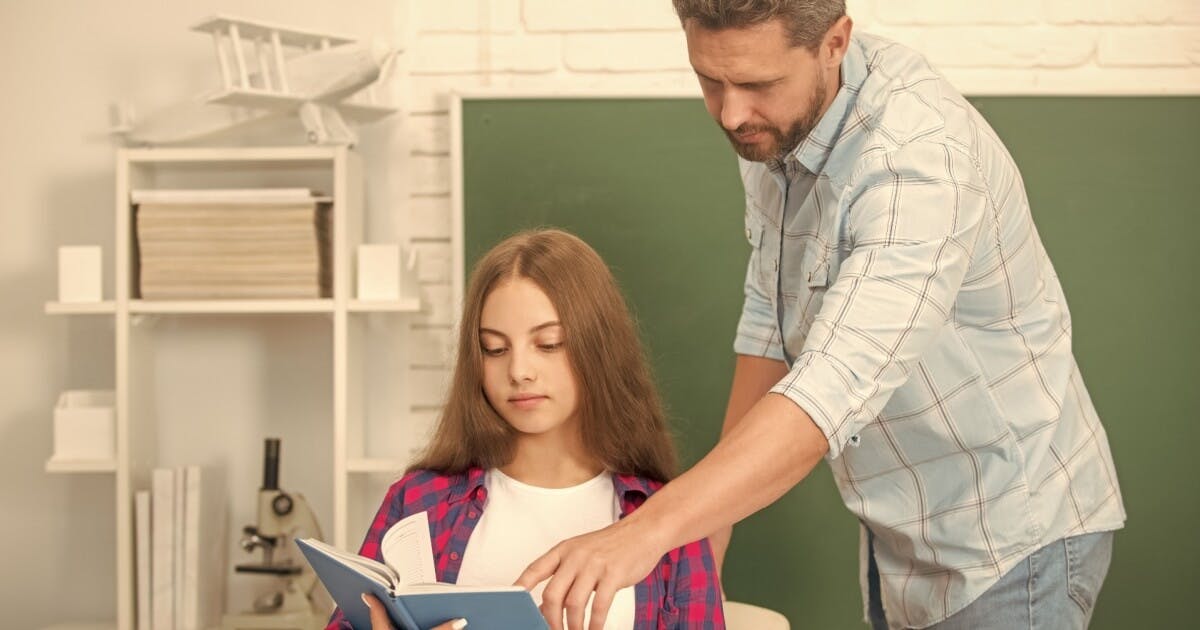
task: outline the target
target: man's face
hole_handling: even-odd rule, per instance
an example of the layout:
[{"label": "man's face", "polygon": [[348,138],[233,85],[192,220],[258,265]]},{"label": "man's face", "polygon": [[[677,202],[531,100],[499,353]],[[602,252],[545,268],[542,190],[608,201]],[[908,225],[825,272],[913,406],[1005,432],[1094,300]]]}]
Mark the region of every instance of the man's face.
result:
[{"label": "man's face", "polygon": [[743,28],[707,30],[690,19],[684,26],[690,61],[698,77],[708,112],[721,126],[739,155],[748,160],[761,162],[782,157],[796,148],[812,131],[826,106],[828,74],[817,53],[802,47],[792,46],[783,23],[778,19]]}]

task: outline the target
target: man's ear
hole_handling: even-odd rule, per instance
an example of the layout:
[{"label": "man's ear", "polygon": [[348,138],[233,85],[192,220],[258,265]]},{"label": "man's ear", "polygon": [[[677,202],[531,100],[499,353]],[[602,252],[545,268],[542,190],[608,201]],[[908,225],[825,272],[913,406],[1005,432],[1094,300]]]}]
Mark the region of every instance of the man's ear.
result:
[{"label": "man's ear", "polygon": [[835,69],[839,67],[848,48],[850,41],[853,25],[852,19],[848,15],[844,15],[835,22],[826,33],[821,43],[820,54],[821,62],[826,68]]}]

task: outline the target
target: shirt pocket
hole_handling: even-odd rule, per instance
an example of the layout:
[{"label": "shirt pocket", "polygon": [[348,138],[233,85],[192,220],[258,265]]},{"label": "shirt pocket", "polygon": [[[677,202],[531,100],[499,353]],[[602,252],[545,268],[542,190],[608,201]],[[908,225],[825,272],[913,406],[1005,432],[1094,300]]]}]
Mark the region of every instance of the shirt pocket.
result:
[{"label": "shirt pocket", "polygon": [[762,263],[762,248],[764,236],[764,226],[763,221],[754,206],[748,204],[745,217],[745,236],[751,248],[749,263],[748,278],[753,279],[758,289],[765,293],[766,281]]},{"label": "shirt pocket", "polygon": [[830,267],[833,255],[819,239],[812,239],[805,247],[801,268],[801,290],[797,292],[797,322],[806,336],[822,306],[825,294],[831,283],[832,273]]},{"label": "shirt pocket", "polygon": [[1090,616],[1111,562],[1113,532],[1100,532],[1068,537],[1064,540],[1067,562],[1068,591],[1071,598],[1085,614]]}]

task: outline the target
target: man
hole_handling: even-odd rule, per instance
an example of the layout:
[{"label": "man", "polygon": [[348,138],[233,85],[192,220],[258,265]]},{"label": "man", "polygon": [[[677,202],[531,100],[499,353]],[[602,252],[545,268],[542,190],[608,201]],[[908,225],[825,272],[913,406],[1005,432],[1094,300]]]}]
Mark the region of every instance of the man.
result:
[{"label": "man", "polygon": [[1125,515],[1107,440],[1071,353],[1071,320],[1057,279],[1035,229],[1019,173],[1003,145],[976,111],[914,51],[881,39],[856,34],[840,0],[674,0],[708,110],[725,131],[738,154],[746,198],[746,235],[752,250],[745,283],[745,304],[735,340],[737,359],[722,439],[709,455],[617,525],[559,544],[529,568],[518,582],[528,588],[551,575],[542,610],[555,629],[565,608],[569,628],[578,629],[593,591],[591,629],[601,629],[613,592],[642,578],[666,549],[710,535],[718,559],[724,555],[731,524],[768,505],[805,477],[822,457],[828,460],[845,503],[863,524],[864,594],[868,619],[875,628],[1030,628],[1085,628],[1110,562],[1112,531],[1123,526]]}]

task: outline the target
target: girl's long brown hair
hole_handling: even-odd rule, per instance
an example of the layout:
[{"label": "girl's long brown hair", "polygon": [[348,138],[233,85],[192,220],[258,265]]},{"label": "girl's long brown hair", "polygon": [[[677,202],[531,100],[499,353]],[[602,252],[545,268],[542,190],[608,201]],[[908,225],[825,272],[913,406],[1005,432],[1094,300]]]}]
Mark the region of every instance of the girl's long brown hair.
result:
[{"label": "girl's long brown hair", "polygon": [[518,233],[495,246],[475,266],[464,299],[456,362],[447,400],[430,443],[409,470],[428,469],[455,475],[470,467],[495,468],[507,464],[513,456],[516,431],[491,407],[483,391],[480,322],[483,303],[494,287],[512,278],[527,278],[543,290],[554,306],[563,327],[566,352],[580,392],[579,411],[583,444],[608,470],[667,482],[676,473],[676,455],[664,412],[633,321],[616,281],[599,255],[581,239],[561,230],[539,229]]}]

